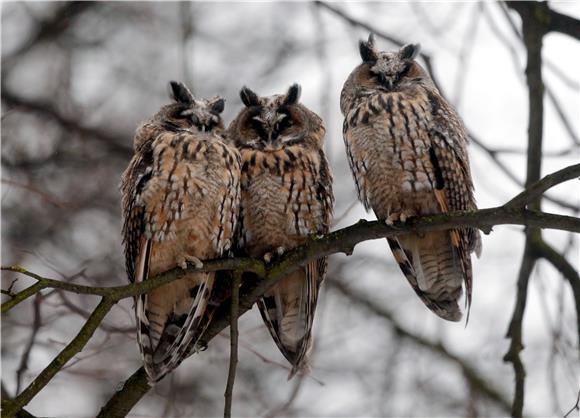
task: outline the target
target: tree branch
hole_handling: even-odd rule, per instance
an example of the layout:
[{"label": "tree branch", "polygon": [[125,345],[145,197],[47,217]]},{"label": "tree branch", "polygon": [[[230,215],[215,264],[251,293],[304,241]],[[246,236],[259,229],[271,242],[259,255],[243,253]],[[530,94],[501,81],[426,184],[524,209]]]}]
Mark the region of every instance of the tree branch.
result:
[{"label": "tree branch", "polygon": [[103,296],[115,301],[143,294],[180,278],[187,272],[204,271],[236,270],[255,273],[262,277],[274,277],[281,271],[289,273],[308,262],[321,257],[341,252],[351,254],[355,246],[362,241],[390,237],[413,232],[422,232],[469,226],[481,229],[488,233],[495,225],[524,225],[530,227],[562,230],[580,233],[580,218],[521,209],[512,209],[503,206],[471,212],[460,212],[416,217],[403,224],[387,225],[380,221],[371,221],[361,220],[356,224],[333,232],[321,237],[313,237],[305,244],[289,252],[277,262],[269,265],[258,259],[243,258],[221,259],[205,261],[202,269],[197,269],[192,265],[186,270],[176,268],[140,283],[111,287],[101,287],[81,285],[43,277],[29,271],[20,266],[2,266],[1,270],[21,273],[37,280],[35,284],[19,292],[10,300],[2,304],[0,311],[4,314],[19,303],[43,289],[50,288],[60,289],[79,294]]},{"label": "tree branch", "polygon": [[[522,31],[524,44],[527,52],[526,79],[528,86],[529,107],[528,136],[528,149],[526,187],[526,191],[533,190],[528,194],[536,199],[516,198],[516,202],[525,203],[533,210],[541,210],[541,186],[534,188],[540,178],[541,173],[543,132],[543,105],[544,87],[542,79],[542,40],[547,30],[546,14],[549,10],[547,3],[508,1],[507,5],[518,12],[522,20]],[[516,302],[506,337],[511,339],[509,348],[504,357],[504,361],[513,363],[515,377],[515,391],[511,414],[517,418],[521,418],[523,414],[525,387],[525,369],[519,354],[524,349],[522,334],[522,324],[527,300],[529,280],[537,259],[533,246],[534,242],[538,242],[542,240],[540,228],[526,228],[526,236],[525,247],[518,277]]]},{"label": "tree branch", "polygon": [[231,418],[232,403],[233,397],[233,389],[235,380],[237,363],[238,363],[238,356],[237,352],[238,348],[238,338],[239,296],[240,284],[241,286],[242,272],[236,271],[233,276],[233,280],[231,285],[232,291],[230,317],[231,324],[230,327],[230,359],[228,375],[225,393],[224,394],[225,401],[224,412],[224,418]]},{"label": "tree branch", "polygon": [[563,169],[548,175],[535,183],[529,186],[522,192],[504,205],[506,207],[516,208],[521,207],[525,207],[528,203],[538,199],[550,188],[563,182],[580,177],[580,164],[576,164]]},{"label": "tree branch", "polygon": [[115,303],[111,298],[103,297],[98,305],[83,326],[77,335],[57,356],[35,379],[26,389],[12,400],[2,404],[2,416],[8,418],[14,417],[17,413],[33,399],[39,391],[43,389],[50,381],[73,356],[82,350],[106,315]]},{"label": "tree branch", "polygon": [[580,20],[579,20],[567,15],[561,14],[549,8],[549,22],[548,27],[549,31],[554,31],[562,33],[568,35],[577,39],[580,39]]}]

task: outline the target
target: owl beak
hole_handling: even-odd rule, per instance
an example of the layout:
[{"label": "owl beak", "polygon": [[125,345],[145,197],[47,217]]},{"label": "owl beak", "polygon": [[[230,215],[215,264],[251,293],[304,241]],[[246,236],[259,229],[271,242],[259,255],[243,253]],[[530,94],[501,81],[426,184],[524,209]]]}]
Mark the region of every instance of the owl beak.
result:
[{"label": "owl beak", "polygon": [[381,73],[379,77],[381,82],[381,84],[389,90],[392,90],[393,88],[393,81],[392,77],[389,77],[384,74]]}]

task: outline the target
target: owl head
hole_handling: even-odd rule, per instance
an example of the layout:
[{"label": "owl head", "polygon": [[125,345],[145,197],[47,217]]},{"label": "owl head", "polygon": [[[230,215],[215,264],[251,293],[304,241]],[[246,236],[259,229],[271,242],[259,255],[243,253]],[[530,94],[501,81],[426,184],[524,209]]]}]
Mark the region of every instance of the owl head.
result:
[{"label": "owl head", "polygon": [[267,151],[275,151],[290,145],[308,145],[322,139],[312,133],[322,130],[322,138],[324,133],[324,127],[321,119],[314,113],[299,103],[301,89],[298,84],[293,84],[285,94],[261,97],[247,87],[243,87],[239,94],[245,107],[229,127],[228,132],[238,147],[245,148],[250,148]]},{"label": "owl head", "polygon": [[432,86],[432,82],[429,76],[415,59],[420,51],[420,44],[406,44],[397,51],[392,52],[378,51],[375,46],[374,37],[371,33],[368,40],[359,42],[359,49],[362,62],[351,74],[344,87],[354,89],[358,92],[365,91],[374,91],[378,90],[388,92],[401,91],[406,88],[415,86],[419,83]]},{"label": "owl head", "polygon": [[169,84],[171,92],[171,96],[174,102],[163,107],[154,117],[154,122],[162,124],[164,129],[175,131],[186,130],[196,132],[211,132],[215,129],[223,129],[223,124],[220,115],[223,112],[225,103],[223,98],[216,97],[209,99],[203,99],[195,98],[191,92],[183,83],[172,81]]}]

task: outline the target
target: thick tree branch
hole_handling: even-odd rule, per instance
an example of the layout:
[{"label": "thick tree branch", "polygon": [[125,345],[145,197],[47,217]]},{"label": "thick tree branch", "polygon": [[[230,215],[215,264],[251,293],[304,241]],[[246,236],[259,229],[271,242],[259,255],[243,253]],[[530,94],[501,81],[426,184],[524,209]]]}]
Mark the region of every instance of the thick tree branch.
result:
[{"label": "thick tree branch", "polygon": [[567,15],[561,14],[549,8],[549,21],[548,28],[550,31],[554,31],[562,33],[568,35],[577,39],[580,39],[580,20],[579,20]]},{"label": "thick tree branch", "polygon": [[[356,224],[333,232],[324,236],[311,238],[306,244],[289,252],[276,263],[267,266],[262,260],[245,258],[222,259],[205,261],[203,268],[196,270],[203,271],[236,270],[255,273],[261,277],[275,277],[280,271],[288,273],[307,263],[321,257],[341,252],[351,254],[355,246],[362,241],[390,237],[412,232],[421,232],[469,226],[488,232],[496,225],[522,225],[530,227],[562,230],[580,233],[580,218],[527,210],[498,207],[471,212],[460,212],[445,214],[423,216],[408,220],[405,224],[386,225],[382,222],[361,220]],[[0,312],[5,313],[22,301],[43,289],[50,288],[62,289],[73,293],[108,297],[114,301],[146,293],[162,285],[178,279],[188,271],[196,271],[195,267],[191,266],[186,270],[176,268],[159,275],[155,278],[141,283],[112,287],[100,287],[81,285],[42,277],[19,266],[3,266],[0,270],[17,272],[36,279],[37,283],[14,295],[12,299],[3,303]]]},{"label": "thick tree branch", "polygon": [[[203,267],[197,271],[235,270],[254,273],[262,277],[277,277],[280,271],[289,273],[308,262],[323,256],[341,252],[351,254],[355,246],[362,241],[390,237],[412,232],[420,232],[454,228],[461,226],[471,226],[489,232],[493,226],[509,224],[540,228],[563,230],[580,233],[580,219],[575,217],[504,207],[498,207],[471,212],[459,212],[446,214],[422,216],[409,220],[404,224],[387,225],[382,222],[361,220],[356,224],[333,232],[324,236],[311,238],[306,244],[289,252],[276,263],[267,266],[262,260],[245,258],[222,259],[205,261]],[[188,271],[195,271],[195,267],[191,266],[186,270],[176,268],[142,283],[111,287],[99,287],[82,285],[46,278],[31,272],[19,266],[3,266],[0,270],[17,272],[35,279],[37,283],[15,294],[13,298],[3,303],[0,310],[4,314],[19,303],[43,289],[54,288],[80,294],[103,296],[115,301],[146,293],[162,285],[178,279]]]}]

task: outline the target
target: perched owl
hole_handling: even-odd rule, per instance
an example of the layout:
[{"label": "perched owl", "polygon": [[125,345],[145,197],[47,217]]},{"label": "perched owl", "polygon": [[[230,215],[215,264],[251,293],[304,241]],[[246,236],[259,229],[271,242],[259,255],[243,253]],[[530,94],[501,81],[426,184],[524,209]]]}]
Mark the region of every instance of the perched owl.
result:
[{"label": "perched owl", "polygon": [[[185,269],[188,260],[201,267],[201,260],[222,257],[231,247],[239,210],[240,156],[236,149],[223,142],[223,126],[220,115],[224,108],[224,99],[216,98],[210,100],[196,99],[183,84],[171,81],[174,103],[167,105],[138,128],[134,140],[134,155],[122,178],[123,239],[129,280],[137,283],[178,266]],[[150,381],[155,382],[179,365],[204,331],[210,320],[215,306],[208,306],[216,273],[194,272],[137,298],[135,303],[138,342]]]},{"label": "perched owl", "polygon": [[[372,208],[378,218],[388,222],[403,221],[412,216],[476,209],[467,151],[467,135],[461,119],[452,107],[441,95],[426,72],[414,59],[419,51],[419,45],[408,44],[396,52],[381,52],[375,49],[372,34],[367,42],[360,41],[360,52],[363,62],[353,70],[344,85],[339,102],[344,118],[343,132],[347,155],[359,197],[366,209]],[[465,281],[467,308],[471,303],[472,273],[470,252],[476,251],[479,256],[481,249],[479,232],[472,228],[459,228],[442,231],[406,234],[388,240],[394,256],[404,274],[417,294],[429,309],[444,319],[458,322],[462,315],[458,302]]]},{"label": "perched owl", "polygon": [[[291,86],[286,94],[262,98],[245,86],[240,92],[244,107],[228,128],[227,136],[240,151],[242,163],[240,218],[238,246],[242,253],[254,257],[263,257],[268,261],[275,256],[304,243],[310,235],[323,234],[329,231],[333,208],[332,177],[323,149],[325,127],[320,117],[299,103],[300,87],[296,84]],[[312,342],[312,326],[320,285],[326,274],[327,258],[321,258],[302,267],[282,279],[259,300],[258,305],[262,316],[275,342],[292,367],[291,377],[298,371],[308,371],[308,356]]]}]

